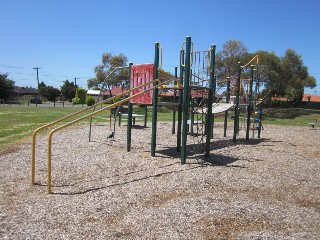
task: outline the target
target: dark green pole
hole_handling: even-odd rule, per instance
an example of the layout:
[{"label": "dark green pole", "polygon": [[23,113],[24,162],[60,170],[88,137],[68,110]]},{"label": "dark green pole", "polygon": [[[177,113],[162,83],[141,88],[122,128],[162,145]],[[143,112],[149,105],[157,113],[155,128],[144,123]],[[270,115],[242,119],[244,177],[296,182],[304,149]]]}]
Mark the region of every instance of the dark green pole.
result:
[{"label": "dark green pole", "polygon": [[241,72],[241,64],[242,63],[238,62],[238,75],[236,85],[236,93],[235,106],[235,110],[234,127],[233,142],[237,141],[236,140],[236,137],[239,130],[239,94],[240,90]]},{"label": "dark green pole", "polygon": [[[256,70],[256,77],[257,81],[256,85],[255,98],[255,102],[257,99],[258,89],[260,84],[259,67],[259,63],[257,63]],[[259,108],[259,123],[258,136],[256,137],[260,138],[262,127],[263,129],[262,122],[262,108]]]},{"label": "dark green pole", "polygon": [[[153,91],[153,100],[152,119],[152,132],[151,151],[151,156],[155,157],[156,141],[157,121],[157,106],[158,94],[158,90],[156,87]],[[158,79],[158,75],[159,57],[159,45],[160,45],[157,41],[155,44],[155,49],[154,68],[154,79]],[[155,82],[154,81],[154,86],[155,86],[159,83]]]},{"label": "dark green pole", "polygon": [[[181,89],[179,89],[178,104],[178,117],[177,136],[177,151],[180,152],[181,150],[181,145],[182,127],[182,117],[183,99],[183,90]],[[182,49],[180,53],[180,71],[179,82],[181,86],[183,85],[184,65],[184,50]]]},{"label": "dark green pole", "polygon": [[248,103],[249,101],[247,108],[247,112],[246,121],[247,119],[246,125],[247,123],[246,132],[246,140],[249,140],[250,123],[250,116],[252,105],[252,99],[253,79],[254,71],[254,67],[255,66],[251,65],[251,70],[250,75],[251,73],[249,86]]},{"label": "dark green pole", "polygon": [[[230,77],[227,77],[227,88],[226,92],[227,90],[226,97],[226,103],[229,103],[230,101]],[[225,115],[224,118],[224,137],[228,136],[227,135],[226,133],[227,133],[228,115],[228,110],[226,110],[224,114]]]},{"label": "dark green pole", "polygon": [[[216,76],[214,76],[214,80],[213,87],[214,87],[213,94],[212,104],[216,102],[215,96],[216,88]],[[214,114],[212,114],[212,118],[211,129],[211,133],[210,138],[213,139],[214,123]]]},{"label": "dark green pole", "polygon": [[145,104],[145,108],[144,115],[145,113],[144,120],[144,127],[147,127],[147,120],[148,106],[149,105]]},{"label": "dark green pole", "polygon": [[215,99],[216,83],[216,79],[214,74],[215,64],[215,52],[216,46],[212,45],[210,49],[210,80],[208,98],[207,115],[206,124],[207,128],[206,137],[206,151],[205,155],[208,156],[210,153],[210,141],[213,131],[213,124],[212,126],[213,120],[212,106]]},{"label": "dark green pole", "polygon": [[[131,150],[131,138],[132,122],[132,105],[129,99],[128,104],[128,114],[127,131],[127,152],[130,152]],[[133,64],[131,61],[129,64],[129,88],[130,90],[131,72],[131,67]],[[119,122],[121,121],[119,118]]]},{"label": "dark green pole", "polygon": [[184,78],[183,107],[183,112],[182,133],[182,137],[181,158],[181,164],[185,164],[186,162],[186,155],[187,135],[187,131],[188,125],[187,123],[189,111],[189,93],[190,75],[191,63],[190,59],[191,55],[191,37],[187,35],[186,40],[186,46],[185,61]]},{"label": "dark green pole", "polygon": [[256,137],[260,138],[260,136],[262,128],[262,109],[260,108],[258,112],[259,119],[258,128],[258,136]]},{"label": "dark green pole", "polygon": [[194,122],[194,111],[195,103],[195,99],[191,99],[190,107],[191,107],[190,121],[189,128],[190,136],[194,136],[193,128]]},{"label": "dark green pole", "polygon": [[[173,110],[172,130],[172,134],[175,134],[176,120],[176,112],[177,111]],[[174,93],[173,102],[176,103],[176,91],[174,88]],[[175,67],[175,78],[177,78],[177,69],[179,68]],[[177,81],[175,79],[174,83],[175,87],[177,85]]]}]

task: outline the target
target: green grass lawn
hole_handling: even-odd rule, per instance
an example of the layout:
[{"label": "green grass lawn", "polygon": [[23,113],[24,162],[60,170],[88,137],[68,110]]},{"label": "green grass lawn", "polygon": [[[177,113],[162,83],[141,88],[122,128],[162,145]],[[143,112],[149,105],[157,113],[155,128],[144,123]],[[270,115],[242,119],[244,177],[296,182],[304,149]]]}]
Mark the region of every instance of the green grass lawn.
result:
[{"label": "green grass lawn", "polygon": [[308,126],[308,123],[312,122],[316,122],[320,125],[320,110],[311,109],[297,108],[272,108],[268,109],[265,109],[263,112],[264,116],[263,120],[265,124],[283,125],[300,126]]},{"label": "green grass lawn", "polygon": [[[41,107],[29,106],[31,107],[23,106],[4,106],[0,105],[0,148],[4,148],[9,145],[18,141],[32,136],[33,131],[37,128],[46,124],[80,110],[82,108],[74,107]],[[282,108],[273,109],[267,109],[263,110],[263,123],[266,124],[287,125],[300,126],[307,126],[309,122],[313,122],[317,121],[320,125],[320,110],[316,110],[297,108],[286,109]],[[158,112],[158,121],[172,121],[172,110],[166,109],[163,111]],[[93,118],[93,122],[109,122],[110,113],[107,109]],[[140,108],[135,105],[133,111],[137,114],[144,114],[144,108]],[[148,107],[148,121],[151,121],[152,113],[152,108]],[[224,118],[222,117],[217,117],[214,122],[222,122]],[[78,116],[83,116],[92,112],[92,109],[88,111]],[[82,124],[88,124],[90,118],[82,122]],[[72,120],[76,118],[71,118]]]}]

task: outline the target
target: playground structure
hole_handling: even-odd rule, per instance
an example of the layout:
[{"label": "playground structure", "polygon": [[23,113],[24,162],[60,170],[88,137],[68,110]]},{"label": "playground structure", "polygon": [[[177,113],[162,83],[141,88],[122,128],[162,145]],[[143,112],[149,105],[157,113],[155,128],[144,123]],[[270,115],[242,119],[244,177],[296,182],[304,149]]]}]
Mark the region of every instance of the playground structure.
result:
[{"label": "playground structure", "polygon": [[[208,156],[210,152],[211,139],[213,138],[214,113],[225,112],[224,129],[224,136],[226,136],[227,126],[227,115],[229,108],[234,108],[234,124],[233,141],[236,141],[238,130],[239,132],[239,119],[240,113],[239,104],[239,100],[241,80],[241,72],[244,67],[238,62],[238,73],[233,90],[235,94],[235,98],[234,103],[230,104],[230,78],[227,82],[226,99],[226,103],[219,103],[215,95],[217,82],[214,74],[215,64],[215,52],[216,48],[213,44],[209,50],[201,51],[194,51],[191,37],[186,37],[186,41],[182,45],[180,53],[180,68],[179,79],[177,76],[177,68],[175,68],[175,77],[168,79],[163,79],[159,78],[160,56],[160,44],[155,42],[155,56],[153,64],[134,65],[129,62],[129,78],[130,80],[129,89],[120,94],[103,101],[60,119],[45,125],[35,130],[32,139],[31,184],[35,184],[36,140],[36,136],[39,131],[50,127],[90,110],[94,110],[92,112],[55,128],[48,133],[48,151],[47,170],[48,174],[47,187],[47,192],[51,194],[51,175],[52,171],[51,167],[52,157],[52,138],[53,134],[69,126],[91,117],[90,124],[89,140],[90,142],[92,117],[102,112],[121,105],[128,102],[127,123],[127,151],[131,151],[131,135],[133,115],[133,104],[139,104],[152,105],[151,154],[154,157],[156,153],[157,119],[157,109],[161,102],[158,102],[159,91],[166,89],[173,89],[175,96],[178,95],[178,102],[170,103],[177,106],[177,150],[181,155],[181,164],[185,164],[187,158],[188,138],[188,134],[197,136],[198,153]],[[248,101],[246,105],[246,139],[249,139],[249,134],[251,119],[251,110],[256,108],[253,99],[253,82],[255,68],[251,64],[251,77],[249,82]],[[254,112],[253,122],[258,132],[258,138],[260,138],[262,111]],[[122,100],[103,107],[104,103],[111,102],[118,97],[122,97]],[[193,127],[196,126],[197,131],[194,135]],[[173,121],[175,127],[175,113],[174,111]],[[101,109],[95,110],[100,105]],[[123,98],[123,97],[130,94],[130,96]]]}]

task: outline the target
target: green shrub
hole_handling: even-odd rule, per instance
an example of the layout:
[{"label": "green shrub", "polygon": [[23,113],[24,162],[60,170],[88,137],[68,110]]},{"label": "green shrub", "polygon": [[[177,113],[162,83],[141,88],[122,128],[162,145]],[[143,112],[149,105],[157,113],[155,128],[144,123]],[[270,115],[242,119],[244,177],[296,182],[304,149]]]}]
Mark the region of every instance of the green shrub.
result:
[{"label": "green shrub", "polygon": [[92,96],[88,96],[85,101],[85,104],[86,102],[87,106],[91,106],[95,104],[95,101],[93,97]]},{"label": "green shrub", "polygon": [[85,103],[86,97],[86,90],[81,88],[78,88],[77,91],[77,95],[76,95],[79,99],[80,97],[80,103],[83,104]]},{"label": "green shrub", "polygon": [[81,102],[80,98],[76,97],[72,99],[72,104],[76,105],[74,104],[80,104]]},{"label": "green shrub", "polygon": [[122,100],[122,97],[121,96],[117,96],[113,101],[115,102],[113,103],[116,103]]}]

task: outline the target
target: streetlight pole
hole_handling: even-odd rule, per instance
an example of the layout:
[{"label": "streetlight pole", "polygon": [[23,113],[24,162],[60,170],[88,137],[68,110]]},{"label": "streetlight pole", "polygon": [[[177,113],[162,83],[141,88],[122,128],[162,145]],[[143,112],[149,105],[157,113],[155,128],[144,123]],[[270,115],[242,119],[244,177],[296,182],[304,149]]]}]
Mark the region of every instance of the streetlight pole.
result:
[{"label": "streetlight pole", "polygon": [[37,84],[38,92],[37,96],[39,97],[39,78],[38,73],[39,67],[34,67],[33,70],[34,68],[37,72]]}]

